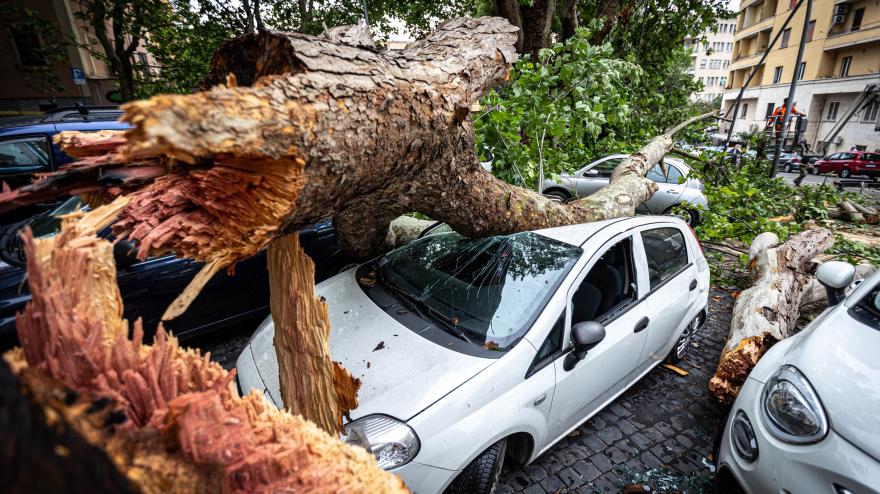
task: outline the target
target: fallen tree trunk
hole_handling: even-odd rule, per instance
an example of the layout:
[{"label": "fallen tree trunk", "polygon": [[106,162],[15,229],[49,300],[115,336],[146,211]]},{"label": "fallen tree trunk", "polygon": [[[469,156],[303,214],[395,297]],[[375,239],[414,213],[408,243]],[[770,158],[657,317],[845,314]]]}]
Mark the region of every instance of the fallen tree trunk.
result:
[{"label": "fallen tree trunk", "polygon": [[86,480],[88,476],[105,472],[92,485],[72,487],[72,491],[104,487],[115,492],[176,493],[219,492],[406,492],[405,487],[398,477],[379,469],[372,455],[360,448],[350,447],[302,418],[277,409],[259,393],[239,397],[230,384],[234,376],[196,351],[179,348],[175,339],[159,328],[153,345],[143,345],[140,321],[135,322],[130,340],[115,279],[112,244],[94,235],[126,206],[127,200],[122,198],[92,212],[79,222],[67,218],[59,235],[35,240],[28,231],[23,237],[32,300],[16,321],[22,348],[5,353],[4,358],[20,380],[13,399],[0,401],[0,420],[13,415],[25,419],[21,424],[43,434],[28,440],[52,439],[60,442],[47,444],[16,440],[3,443],[2,455],[35,459],[13,473],[3,472],[6,492],[33,492],[38,487],[56,485],[61,472],[87,467],[96,469],[69,478]]},{"label": "fallen tree trunk", "polygon": [[755,279],[753,286],[741,293],[734,304],[729,336],[722,353],[719,364],[709,384],[709,391],[723,403],[732,403],[750,371],[765,352],[775,343],[791,335],[798,317],[803,295],[812,277],[812,259],[833,245],[833,235],[829,230],[818,228],[802,232],[780,245],[778,237],[772,233],[762,233],[753,240],[749,254],[749,268]]}]

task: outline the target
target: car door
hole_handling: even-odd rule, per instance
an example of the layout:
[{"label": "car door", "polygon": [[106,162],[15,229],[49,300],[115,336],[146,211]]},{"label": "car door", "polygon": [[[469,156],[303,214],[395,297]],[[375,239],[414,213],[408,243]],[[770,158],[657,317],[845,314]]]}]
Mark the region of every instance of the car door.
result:
[{"label": "car door", "polygon": [[574,178],[577,197],[585,197],[594,193],[607,185],[610,181],[611,174],[616,166],[626,158],[621,156],[611,156],[596,161],[579,171]]},{"label": "car door", "polygon": [[646,332],[646,343],[640,361],[645,366],[663,359],[668,354],[678,337],[680,332],[689,321],[685,320],[690,308],[698,299],[698,291],[697,268],[694,261],[694,255],[688,251],[689,247],[684,232],[677,224],[646,227],[639,232],[636,241],[642,242],[642,248],[636,250],[644,256],[641,265],[647,268],[648,286],[645,303],[650,323]]},{"label": "car door", "polygon": [[[643,330],[646,316],[646,307],[638,302],[639,282],[634,262],[632,233],[619,235],[598,248],[586,249],[594,255],[568,289],[565,332],[565,340],[568,352],[554,361],[557,382],[548,425],[548,437],[557,438],[582,422],[618,393],[631,380],[645,342],[646,334]],[[606,337],[589,351],[573,368],[567,369],[566,361],[571,353],[570,337],[572,324],[593,320],[605,325]]]},{"label": "car door", "polygon": [[649,200],[639,206],[640,211],[655,214],[660,214],[666,211],[670,207],[679,203],[686,186],[684,182],[684,173],[674,164],[667,160],[665,162],[667,170],[665,176],[659,163],[650,169],[645,177],[653,181],[658,185],[658,189]]}]

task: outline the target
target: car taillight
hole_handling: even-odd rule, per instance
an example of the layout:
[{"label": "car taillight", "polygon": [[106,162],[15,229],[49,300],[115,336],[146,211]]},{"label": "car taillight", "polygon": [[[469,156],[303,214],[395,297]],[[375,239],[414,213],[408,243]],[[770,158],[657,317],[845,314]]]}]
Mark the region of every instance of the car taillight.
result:
[{"label": "car taillight", "polygon": [[699,247],[703,253],[705,253],[705,249],[699,239],[694,229],[691,225],[688,225],[689,228]]}]

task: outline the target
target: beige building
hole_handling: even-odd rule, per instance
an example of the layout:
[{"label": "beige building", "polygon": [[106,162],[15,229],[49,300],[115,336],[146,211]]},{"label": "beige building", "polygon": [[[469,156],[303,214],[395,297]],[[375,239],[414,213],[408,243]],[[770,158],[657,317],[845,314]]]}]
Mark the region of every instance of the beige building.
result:
[{"label": "beige building", "polygon": [[[731,57],[737,20],[734,16],[728,19],[718,19],[715,26],[698,37],[685,39],[685,47],[690,50],[692,63],[691,73],[695,79],[703,84],[703,89],[690,95],[693,101],[703,101],[710,102],[721,96],[727,83],[729,62]],[[734,3],[732,10],[737,9]]]},{"label": "beige building", "polygon": [[[114,103],[107,98],[116,88],[116,78],[107,64],[90,52],[85,46],[99,53],[103,50],[85,22],[75,18],[77,3],[71,0],[10,0],[14,8],[27,8],[36,12],[44,19],[55,24],[58,31],[66,38],[76,40],[80,47],[69,44],[63,48],[63,61],[48,63],[40,52],[59,41],[44,39],[43,35],[27,27],[20,15],[7,12],[0,20],[0,115],[8,115],[34,113],[56,106],[69,106],[81,101],[86,104],[103,105]],[[140,47],[133,55],[135,66],[146,70],[155,65],[154,59]],[[79,80],[74,80],[74,73],[84,76]],[[49,79],[55,79],[58,84],[46,84]]]},{"label": "beige building", "polygon": [[[877,125],[880,108],[880,0],[815,0],[807,30],[804,57],[799,67],[795,67],[798,47],[804,23],[805,4],[800,8],[762,64],[758,64],[770,42],[779,31],[796,4],[797,0],[745,0],[740,7],[726,90],[723,95],[722,110],[729,111],[752,69],[758,70],[744,93],[739,115],[734,124],[734,132],[752,131],[766,127],[768,117],[787,95],[792,77],[799,79],[794,100],[797,110],[807,113],[808,121],[803,138],[813,151],[833,152],[839,150],[880,148],[880,133]],[[728,124],[722,122],[721,131],[726,132]],[[845,117],[851,113],[852,117],[846,122]]]}]

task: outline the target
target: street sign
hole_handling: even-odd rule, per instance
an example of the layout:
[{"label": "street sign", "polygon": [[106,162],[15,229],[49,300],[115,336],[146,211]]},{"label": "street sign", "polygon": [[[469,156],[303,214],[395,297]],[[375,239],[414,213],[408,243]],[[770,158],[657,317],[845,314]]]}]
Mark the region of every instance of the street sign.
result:
[{"label": "street sign", "polygon": [[86,80],[84,72],[81,68],[75,67],[71,67],[71,73],[73,80],[74,85],[86,85]]}]

